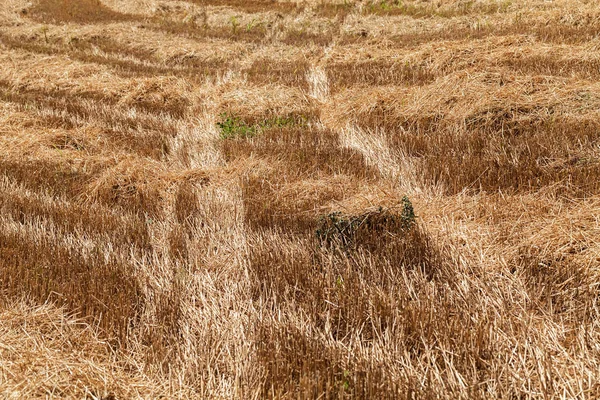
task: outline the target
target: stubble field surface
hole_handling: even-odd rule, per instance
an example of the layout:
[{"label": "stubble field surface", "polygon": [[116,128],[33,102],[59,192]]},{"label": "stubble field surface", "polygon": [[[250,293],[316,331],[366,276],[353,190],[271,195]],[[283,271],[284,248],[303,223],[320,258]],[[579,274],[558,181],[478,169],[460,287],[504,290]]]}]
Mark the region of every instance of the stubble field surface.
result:
[{"label": "stubble field surface", "polygon": [[600,398],[600,7],[594,1],[560,0],[315,1],[231,0],[0,0],[0,398],[135,398],[332,399],[533,399]]}]

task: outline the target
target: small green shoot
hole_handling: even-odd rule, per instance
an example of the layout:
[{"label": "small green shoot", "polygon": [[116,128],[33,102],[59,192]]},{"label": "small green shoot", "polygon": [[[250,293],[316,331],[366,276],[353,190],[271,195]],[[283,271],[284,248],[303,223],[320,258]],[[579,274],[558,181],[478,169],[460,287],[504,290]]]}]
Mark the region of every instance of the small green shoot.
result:
[{"label": "small green shoot", "polygon": [[235,35],[237,34],[237,30],[240,25],[240,23],[237,17],[236,16],[232,16],[230,19],[230,21],[232,28],[232,34]]}]

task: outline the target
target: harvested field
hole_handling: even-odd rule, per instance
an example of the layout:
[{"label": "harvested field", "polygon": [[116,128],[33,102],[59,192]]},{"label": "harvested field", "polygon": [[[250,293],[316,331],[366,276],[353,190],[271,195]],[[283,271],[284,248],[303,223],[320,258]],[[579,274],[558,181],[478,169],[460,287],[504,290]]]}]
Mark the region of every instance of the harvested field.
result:
[{"label": "harvested field", "polygon": [[600,5],[582,0],[296,1],[282,0],[4,0],[0,10],[0,398],[177,399],[599,399],[600,395]]}]

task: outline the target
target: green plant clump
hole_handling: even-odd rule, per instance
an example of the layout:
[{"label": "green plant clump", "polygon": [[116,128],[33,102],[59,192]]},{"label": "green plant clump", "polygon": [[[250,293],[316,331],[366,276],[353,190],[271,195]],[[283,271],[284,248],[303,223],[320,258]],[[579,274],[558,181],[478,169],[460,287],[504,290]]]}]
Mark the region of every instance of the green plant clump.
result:
[{"label": "green plant clump", "polygon": [[221,139],[239,139],[252,138],[262,131],[267,129],[276,128],[282,128],[291,126],[306,125],[306,118],[302,117],[288,116],[284,117],[278,116],[269,118],[254,124],[249,124],[239,117],[230,113],[224,113],[220,115],[221,121],[217,122],[217,126],[220,130],[220,135]]},{"label": "green plant clump", "polygon": [[236,116],[231,114],[224,113],[220,115],[222,119],[220,122],[217,122],[217,126],[220,130],[220,137],[223,139],[244,138],[253,137],[256,133],[256,127],[249,125],[244,121],[240,118]]},{"label": "green plant clump", "polygon": [[402,200],[402,209],[399,214],[387,209],[380,207],[375,211],[368,212],[360,215],[345,215],[340,212],[334,212],[322,217],[319,221],[318,227],[316,231],[316,235],[321,244],[328,245],[337,244],[344,248],[355,247],[364,243],[372,242],[374,236],[378,239],[384,239],[386,235],[397,235],[405,233],[411,230],[414,226],[416,221],[416,217],[413,206],[408,197],[404,196]]}]

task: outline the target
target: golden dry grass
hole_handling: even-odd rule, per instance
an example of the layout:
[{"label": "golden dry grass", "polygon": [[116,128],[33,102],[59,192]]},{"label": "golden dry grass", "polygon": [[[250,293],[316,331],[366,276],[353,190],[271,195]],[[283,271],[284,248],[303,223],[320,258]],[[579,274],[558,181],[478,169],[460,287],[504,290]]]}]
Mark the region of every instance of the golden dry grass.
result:
[{"label": "golden dry grass", "polygon": [[[139,398],[418,399],[591,399],[600,397],[600,140],[600,5],[584,0],[297,1],[5,0],[0,10],[0,397],[119,399]],[[418,218],[412,222],[408,198]]]}]

